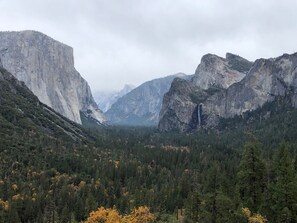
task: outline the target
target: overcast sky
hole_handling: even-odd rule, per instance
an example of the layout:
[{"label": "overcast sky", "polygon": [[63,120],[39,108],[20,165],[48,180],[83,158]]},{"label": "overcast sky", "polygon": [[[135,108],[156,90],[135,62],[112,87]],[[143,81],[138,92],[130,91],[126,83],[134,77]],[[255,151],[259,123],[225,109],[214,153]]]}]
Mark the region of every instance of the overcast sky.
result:
[{"label": "overcast sky", "polygon": [[103,91],[123,88],[124,83],[138,85],[148,80],[180,72],[193,74],[203,54],[212,53],[222,56],[227,52],[231,52],[252,60],[262,57],[275,57],[285,53],[292,53],[297,51],[297,0],[248,0],[244,1],[236,0],[80,0],[0,0],[0,25],[2,31],[23,30],[27,29],[40,31],[74,48],[75,67],[89,83],[93,91]]}]

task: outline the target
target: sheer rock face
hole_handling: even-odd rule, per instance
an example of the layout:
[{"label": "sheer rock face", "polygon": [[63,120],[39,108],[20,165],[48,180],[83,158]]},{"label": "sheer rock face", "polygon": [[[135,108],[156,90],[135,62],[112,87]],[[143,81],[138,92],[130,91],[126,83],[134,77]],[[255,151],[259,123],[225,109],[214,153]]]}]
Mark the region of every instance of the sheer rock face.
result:
[{"label": "sheer rock face", "polygon": [[240,82],[229,87],[227,90],[225,97],[225,109],[221,116],[226,117],[231,117],[235,115],[239,115],[246,111],[255,109],[264,104],[265,102],[274,100],[275,96],[281,95],[282,96],[289,92],[292,96],[292,103],[295,108],[296,107],[297,68],[297,53],[291,55],[285,54],[284,55],[274,59],[261,59],[257,60],[245,78]]},{"label": "sheer rock face", "polygon": [[86,113],[94,118],[100,123],[106,122],[104,116],[97,106],[92,96],[90,88],[88,84],[74,68],[73,50],[72,48],[53,39],[41,33],[34,31],[23,31],[21,32],[0,32],[0,57],[2,61],[3,67],[15,75],[17,79],[23,81],[26,85],[39,99],[39,100],[52,108],[59,113],[73,121],[81,124],[80,111]]},{"label": "sheer rock face", "polygon": [[[159,129],[163,131],[168,131],[176,129],[183,131],[192,130],[200,127],[200,125],[213,126],[217,124],[219,117],[232,117],[236,115],[240,115],[244,112],[256,109],[264,104],[265,102],[274,100],[275,96],[289,94],[291,98],[293,107],[297,108],[297,53],[291,55],[285,54],[277,58],[271,59],[260,59],[255,61],[252,66],[245,60],[231,54],[227,55],[226,60],[213,55],[207,55],[202,58],[202,62],[198,67],[194,78],[188,83],[180,83],[180,81],[174,81],[169,91],[164,97],[162,108],[160,115]],[[237,73],[246,74],[240,81],[240,75],[232,75]],[[237,60],[230,63],[230,57]],[[199,123],[199,118],[203,120]]]},{"label": "sheer rock face", "polygon": [[160,112],[160,119],[159,123],[158,128],[163,131],[176,130],[186,131],[190,129],[193,122],[193,117],[195,113],[195,110],[197,106],[192,100],[194,92],[199,92],[201,89],[193,84],[192,82],[184,80],[176,77],[173,81],[169,90],[164,96],[163,101],[162,108]]},{"label": "sheer rock face", "polygon": [[139,125],[152,126],[158,124],[159,117],[159,113],[161,109],[163,96],[169,90],[172,80],[176,77],[186,78],[191,77],[181,73],[176,74],[162,78],[156,79],[146,82],[139,86],[134,89],[127,94],[117,100],[105,114],[109,120],[112,124],[121,125],[130,125],[135,126]]},{"label": "sheer rock face", "polygon": [[203,89],[207,89],[213,86],[223,88],[227,88],[234,83],[238,82],[243,79],[243,78],[250,68],[252,63],[238,56],[228,53],[227,52],[226,59],[222,58],[212,54],[208,54],[202,57],[201,62],[198,66],[192,81],[193,83]]}]

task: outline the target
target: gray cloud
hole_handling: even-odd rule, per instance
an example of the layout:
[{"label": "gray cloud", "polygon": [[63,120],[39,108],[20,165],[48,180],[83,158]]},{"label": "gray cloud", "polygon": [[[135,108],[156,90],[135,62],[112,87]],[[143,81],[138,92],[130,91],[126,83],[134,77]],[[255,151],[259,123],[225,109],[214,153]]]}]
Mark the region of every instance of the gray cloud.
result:
[{"label": "gray cloud", "polygon": [[73,0],[8,0],[10,1],[0,0],[0,6],[1,10],[0,19],[1,30],[20,30],[31,29],[40,31],[74,48],[76,68],[89,83],[94,91],[99,90],[120,89],[124,84],[129,83],[136,85],[151,79],[179,72],[193,73],[200,60],[201,56],[206,53],[214,53],[224,57],[226,52],[232,52],[252,60],[261,57],[274,57],[282,54],[295,52],[297,48],[297,12],[297,0],[270,0],[265,1],[251,0],[247,1],[229,0],[155,0],[151,1],[141,0],[87,0],[83,1]]}]

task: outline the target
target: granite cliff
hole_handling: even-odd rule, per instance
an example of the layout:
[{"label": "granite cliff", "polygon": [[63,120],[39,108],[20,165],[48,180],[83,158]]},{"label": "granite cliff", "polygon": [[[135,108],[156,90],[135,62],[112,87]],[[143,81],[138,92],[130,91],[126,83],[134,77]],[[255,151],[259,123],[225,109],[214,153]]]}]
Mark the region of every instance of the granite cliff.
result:
[{"label": "granite cliff", "polygon": [[13,74],[18,80],[23,81],[30,90],[38,97],[40,101],[52,108],[57,112],[77,123],[81,123],[80,113],[90,117],[100,123],[104,123],[105,119],[104,115],[99,109],[92,96],[90,88],[88,84],[80,75],[76,70],[74,66],[73,52],[72,48],[53,39],[39,32],[33,31],[23,31],[19,32],[0,32],[0,57],[4,68]]},{"label": "granite cliff", "polygon": [[[252,63],[232,54],[226,54],[225,64],[215,56],[211,55],[211,60],[208,59],[209,55],[203,57],[201,63],[198,67],[195,75],[191,81],[183,83],[179,80],[174,81],[169,91],[164,97],[162,108],[160,114],[159,129],[163,131],[169,131],[173,130],[184,131],[190,131],[204,126],[209,127],[217,126],[219,118],[228,118],[237,115],[242,115],[244,112],[254,110],[260,107],[266,102],[273,101],[276,96],[290,95],[293,107],[297,107],[297,53],[291,55],[285,54],[277,58],[265,59],[259,59]],[[235,61],[230,63],[230,58]]]}]

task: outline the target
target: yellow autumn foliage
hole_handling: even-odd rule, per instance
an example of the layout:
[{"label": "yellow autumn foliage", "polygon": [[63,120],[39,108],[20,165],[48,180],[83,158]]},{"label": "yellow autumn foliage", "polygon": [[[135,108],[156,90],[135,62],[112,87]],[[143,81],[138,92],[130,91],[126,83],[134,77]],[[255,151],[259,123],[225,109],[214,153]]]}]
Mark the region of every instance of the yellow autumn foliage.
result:
[{"label": "yellow autumn foliage", "polygon": [[130,215],[126,215],[124,216],[120,215],[118,211],[114,208],[112,208],[114,209],[101,207],[96,211],[91,212],[88,218],[84,223],[148,223],[154,220],[155,216],[151,213],[150,212],[149,208],[145,206],[141,206],[133,211]]},{"label": "yellow autumn foliage", "polygon": [[12,197],[13,202],[14,201],[23,200],[24,199],[22,195],[21,194],[17,194],[13,196]]},{"label": "yellow autumn foliage", "polygon": [[135,210],[129,215],[124,216],[122,220],[122,223],[147,223],[154,220],[155,218],[155,216],[151,213],[150,212],[149,208],[145,206],[141,206],[137,209],[133,209]]},{"label": "yellow autumn foliage", "polygon": [[9,207],[9,202],[8,201],[4,201],[0,199],[0,206],[6,211],[8,211]]},{"label": "yellow autumn foliage", "polygon": [[12,184],[11,189],[12,187],[12,190],[16,191],[18,188],[17,184]]},{"label": "yellow autumn foliage", "polygon": [[102,207],[95,211],[91,212],[88,218],[84,223],[121,223],[122,218],[116,209],[106,208],[108,209],[106,209]]},{"label": "yellow autumn foliage", "polygon": [[80,181],[79,186],[79,188],[81,188],[85,187],[86,183],[85,181]]},{"label": "yellow autumn foliage", "polygon": [[257,213],[258,214],[254,214],[248,209],[250,208],[242,208],[242,212],[245,217],[246,219],[247,217],[248,223],[266,223],[267,221],[267,219],[261,215]]}]

